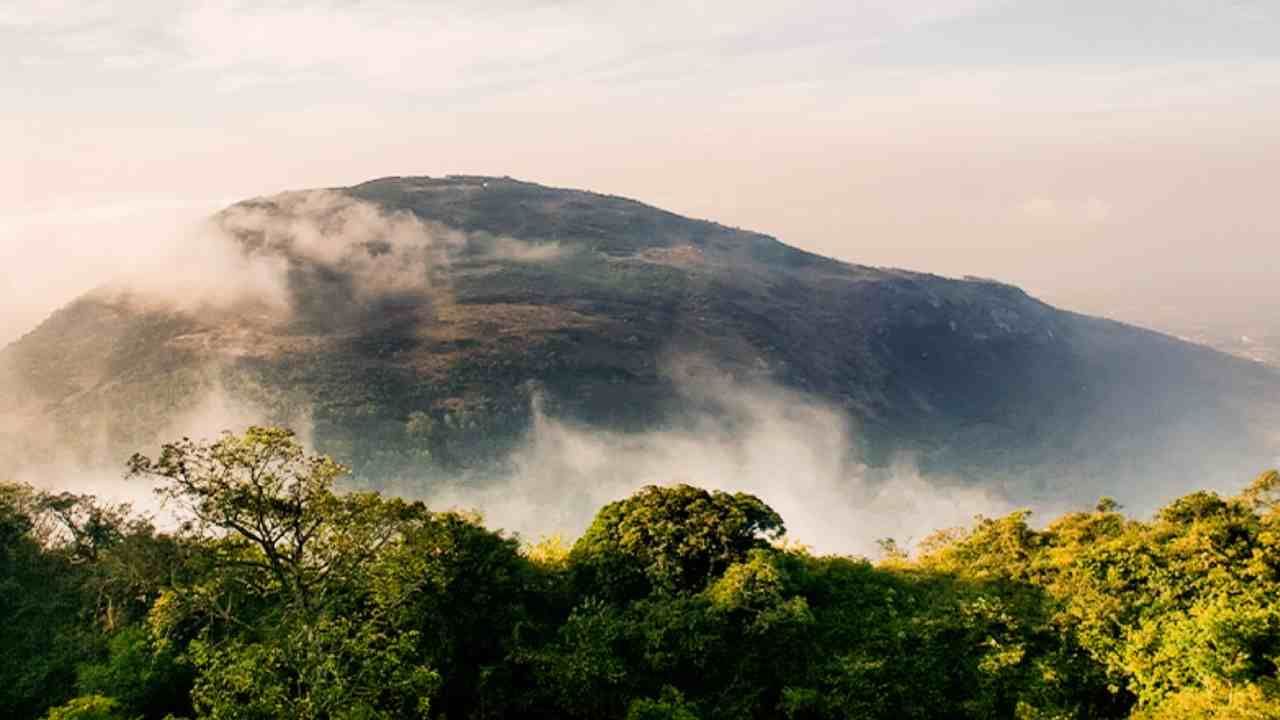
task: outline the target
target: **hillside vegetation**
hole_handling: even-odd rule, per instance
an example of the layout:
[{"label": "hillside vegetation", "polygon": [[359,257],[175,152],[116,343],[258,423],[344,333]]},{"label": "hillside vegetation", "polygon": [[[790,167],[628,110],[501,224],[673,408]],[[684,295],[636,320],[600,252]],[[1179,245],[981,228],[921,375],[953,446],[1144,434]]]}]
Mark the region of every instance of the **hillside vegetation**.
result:
[{"label": "hillside vegetation", "polygon": [[[761,234],[680,216],[627,199],[500,178],[386,178],[343,189],[293,192],[239,203],[217,214],[189,265],[86,295],[0,353],[0,473],[51,463],[117,467],[130,452],[175,436],[255,423],[305,428],[316,447],[352,467],[361,486],[379,488],[401,480],[428,490],[435,483],[503,474],[511,452],[526,441],[537,409],[558,420],[612,432],[653,431],[722,412],[716,397],[691,397],[677,366],[687,357],[742,386],[776,385],[839,413],[851,428],[848,451],[876,468],[909,456],[923,468],[1005,490],[1016,500],[1082,501],[1102,493],[1117,473],[1128,477],[1124,500],[1147,503],[1216,478],[1241,476],[1273,461],[1280,437],[1266,434],[1280,416],[1280,377],[1275,371],[1142,329],[1059,311],[1008,285],[849,264],[807,253]],[[205,406],[237,410],[200,426]],[[220,271],[202,258],[230,254]]]},{"label": "hillside vegetation", "polygon": [[881,561],[817,554],[786,540],[784,520],[760,498],[683,486],[651,487],[602,508],[582,538],[523,544],[473,517],[370,493],[334,493],[345,468],[325,457],[307,455],[287,430],[257,428],[210,443],[179,441],[129,463],[134,482],[151,481],[187,522],[164,532],[129,510],[70,494],[50,495],[17,484],[0,487],[0,701],[5,717],[98,720],[177,717],[229,719],[524,718],[714,719],[779,718],[1280,718],[1280,474],[1268,471],[1233,498],[1200,491],[1175,500],[1147,521],[1129,518],[1109,499],[1035,529],[1022,512],[937,533],[908,555],[888,540]]}]

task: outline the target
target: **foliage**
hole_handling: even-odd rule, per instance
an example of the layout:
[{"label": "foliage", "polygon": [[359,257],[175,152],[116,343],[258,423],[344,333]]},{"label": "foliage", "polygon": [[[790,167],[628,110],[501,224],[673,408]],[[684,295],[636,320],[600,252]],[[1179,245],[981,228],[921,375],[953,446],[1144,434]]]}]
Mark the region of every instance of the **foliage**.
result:
[{"label": "foliage", "polygon": [[641,698],[633,701],[628,710],[625,720],[698,720],[698,716],[693,711],[685,702],[681,694],[672,688],[665,688],[660,698],[656,699]]},{"label": "foliage", "polygon": [[194,641],[190,655],[200,672],[192,696],[202,716],[217,720],[239,720],[280,718],[365,720],[427,717],[431,697],[439,682],[438,674],[415,660],[416,633],[392,633],[383,626],[367,620],[326,616],[303,623],[300,618],[279,627],[276,633],[255,643],[238,639],[219,644]]},{"label": "foliage", "polygon": [[1265,472],[1235,498],[1200,492],[1174,500],[1146,522],[1127,517],[1108,499],[1037,528],[1024,511],[935,534],[910,554],[890,542],[884,562],[818,554],[782,541],[783,520],[759,498],[685,486],[651,487],[605,507],[573,546],[556,537],[531,546],[485,528],[478,517],[368,493],[335,491],[343,467],[305,452],[287,430],[256,428],[208,444],[185,440],[165,446],[157,459],[133,458],[132,473],[159,481],[159,493],[188,512],[189,523],[164,533],[128,509],[86,497],[0,484],[0,642],[0,701],[7,717],[118,720],[166,718],[365,720],[401,718],[833,719],[844,718],[1214,718],[1238,720],[1280,718],[1280,474]]},{"label": "foliage", "polygon": [[77,673],[77,685],[80,693],[103,696],[108,695],[122,707],[145,717],[161,717],[173,711],[190,712],[188,695],[192,684],[190,668],[180,661],[171,647],[157,648],[145,627],[140,624],[131,624],[110,637],[107,643],[107,656],[102,660],[80,664]]},{"label": "foliage", "polygon": [[781,536],[786,531],[781,517],[756,497],[742,493],[710,492],[684,484],[671,487],[646,487],[629,498],[604,506],[569,556],[584,586],[596,587],[617,598],[642,596],[650,592],[675,593],[700,590],[714,577],[724,572],[731,564],[745,558],[750,550],[767,546],[767,540]]},{"label": "foliage", "polygon": [[120,703],[113,699],[97,695],[90,695],[75,698],[60,706],[50,709],[45,720],[126,720],[126,716],[122,714]]}]

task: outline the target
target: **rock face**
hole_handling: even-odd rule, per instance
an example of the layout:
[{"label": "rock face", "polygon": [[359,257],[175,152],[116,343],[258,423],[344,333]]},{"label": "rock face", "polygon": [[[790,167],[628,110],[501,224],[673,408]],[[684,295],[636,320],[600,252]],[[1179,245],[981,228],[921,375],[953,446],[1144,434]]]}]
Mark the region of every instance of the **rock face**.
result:
[{"label": "rock face", "polygon": [[1066,496],[1118,485],[1226,475],[1232,483],[1273,462],[1280,379],[1274,371],[1149,331],[1054,309],[1005,284],[851,265],[795,249],[764,235],[682,217],[626,199],[495,177],[384,178],[350,188],[290,193],[241,203],[220,213],[199,242],[223,245],[232,267],[222,294],[195,280],[204,261],[174,269],[164,292],[134,286],[99,290],[71,304],[0,354],[0,468],[65,457],[114,461],[208,415],[221,421],[305,422],[318,448],[335,454],[375,485],[380,477],[430,477],[499,463],[530,425],[534,396],[549,415],[612,430],[644,430],[715,409],[714,400],[680,390],[708,371],[733,383],[776,384],[837,409],[857,428],[857,451],[873,466],[908,452],[925,467],[954,476]]}]

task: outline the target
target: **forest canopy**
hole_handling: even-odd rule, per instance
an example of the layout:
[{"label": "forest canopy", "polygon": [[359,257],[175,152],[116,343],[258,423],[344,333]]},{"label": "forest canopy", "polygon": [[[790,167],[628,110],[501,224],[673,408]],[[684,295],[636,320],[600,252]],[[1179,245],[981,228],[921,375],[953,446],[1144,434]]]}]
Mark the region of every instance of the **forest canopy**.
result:
[{"label": "forest canopy", "polygon": [[648,488],[602,508],[585,534],[571,545],[554,537],[532,545],[484,526],[480,517],[371,493],[338,490],[345,467],[306,452],[286,429],[255,428],[208,443],[181,440],[128,462],[134,482],[150,481],[184,521],[164,531],[126,505],[0,483],[0,707],[5,717],[60,720],[502,718],[736,719],[741,718],[1280,718],[1280,473],[1266,471],[1232,498],[1202,491],[1176,499],[1148,520],[1129,518],[1109,499],[1037,527],[1025,511],[940,531],[907,554],[889,541],[880,560],[818,554],[786,540],[784,520],[760,498],[681,485]]}]

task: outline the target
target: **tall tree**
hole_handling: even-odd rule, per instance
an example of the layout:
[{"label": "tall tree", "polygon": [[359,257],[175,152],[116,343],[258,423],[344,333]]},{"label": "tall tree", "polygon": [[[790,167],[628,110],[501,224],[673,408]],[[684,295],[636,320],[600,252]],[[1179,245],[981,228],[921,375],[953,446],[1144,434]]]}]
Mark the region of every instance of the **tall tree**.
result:
[{"label": "tall tree", "polygon": [[327,457],[308,455],[288,429],[252,427],[242,435],[226,435],[212,444],[187,440],[165,445],[157,459],[136,455],[129,461],[132,475],[159,480],[158,493],[190,514],[184,533],[207,548],[213,567],[204,579],[177,588],[157,602],[150,621],[160,635],[190,640],[189,654],[199,672],[193,694],[198,710],[208,717],[229,720],[274,718],[285,712],[296,718],[384,718],[425,716],[440,677],[420,658],[419,632],[401,621],[410,585],[379,582],[378,564],[404,542],[407,530],[429,516],[422,504],[386,499],[372,493],[336,494],[333,484],[347,470]]}]

